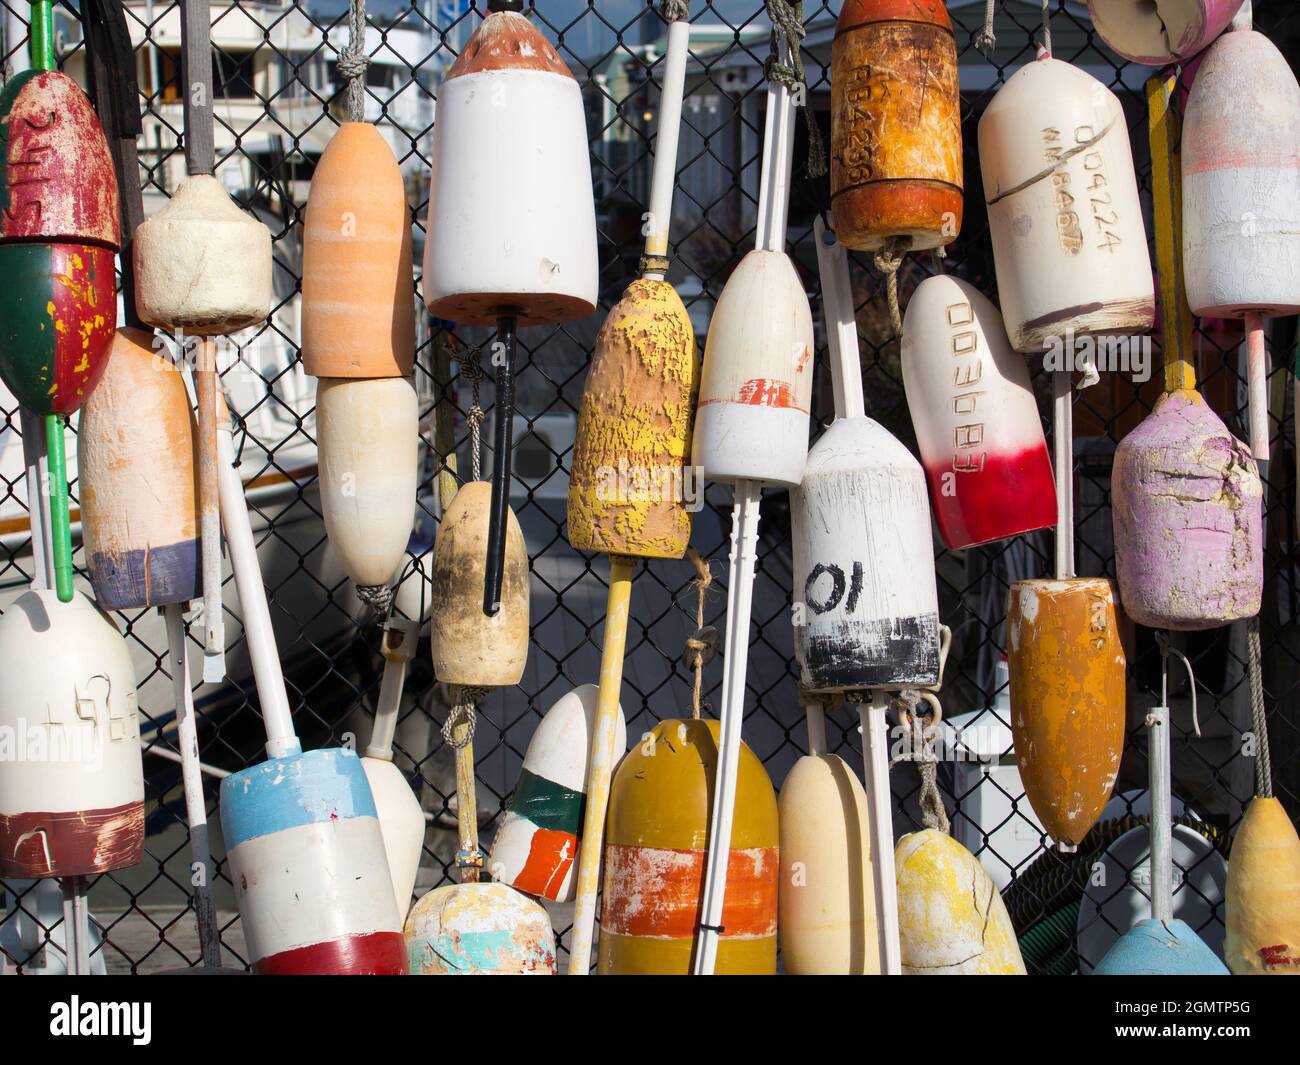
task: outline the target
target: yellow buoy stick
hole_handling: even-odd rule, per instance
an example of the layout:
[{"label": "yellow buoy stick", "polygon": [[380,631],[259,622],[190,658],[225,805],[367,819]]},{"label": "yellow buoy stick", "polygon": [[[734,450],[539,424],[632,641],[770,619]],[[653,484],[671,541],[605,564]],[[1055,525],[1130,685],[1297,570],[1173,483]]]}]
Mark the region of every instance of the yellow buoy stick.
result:
[{"label": "yellow buoy stick", "polygon": [[1164,384],[1165,391],[1191,390],[1197,386],[1191,355],[1192,317],[1185,291],[1181,257],[1182,239],[1182,210],[1181,167],[1176,146],[1180,133],[1180,117],[1171,105],[1177,81],[1173,74],[1153,76],[1146,82],[1145,90],[1148,106],[1148,129],[1151,154],[1157,270],[1162,311]]},{"label": "yellow buoy stick", "polygon": [[580,847],[575,909],[569,948],[568,975],[586,975],[589,971],[604,830],[613,768],[619,752],[615,750],[623,665],[635,559],[610,555],[611,567],[600,675],[597,711],[593,731],[590,762],[587,776],[584,820]]}]

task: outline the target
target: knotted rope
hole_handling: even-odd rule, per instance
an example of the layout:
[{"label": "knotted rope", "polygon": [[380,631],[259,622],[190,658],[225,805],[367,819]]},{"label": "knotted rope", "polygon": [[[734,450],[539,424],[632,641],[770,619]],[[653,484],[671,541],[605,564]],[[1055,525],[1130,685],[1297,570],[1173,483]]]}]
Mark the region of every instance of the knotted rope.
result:
[{"label": "knotted rope", "polygon": [[717,629],[704,624],[706,594],[713,581],[712,573],[707,562],[692,548],[688,548],[688,556],[696,571],[696,578],[692,582],[697,592],[696,629],[686,639],[683,651],[683,663],[694,673],[692,709],[692,718],[699,721],[701,714],[704,667],[716,656],[720,641]]},{"label": "knotted rope", "polygon": [[1273,798],[1272,770],[1262,680],[1262,655],[1260,639],[1260,621],[1257,615],[1248,622],[1247,638],[1248,642],[1248,668],[1251,704],[1252,729],[1256,738],[1255,782],[1256,796],[1262,798]]},{"label": "knotted rope", "polygon": [[[807,126],[809,140],[805,174],[812,179],[826,175],[826,154],[820,131],[807,106],[808,88],[800,48],[806,32],[803,22],[803,0],[765,0],[765,6],[772,24],[771,51],[765,67],[766,77],[772,82],[788,89],[799,104]],[[788,64],[782,60],[782,39],[789,52],[790,60]]]},{"label": "knotted rope", "polygon": [[471,405],[466,414],[466,420],[471,434],[471,455],[472,479],[476,481],[481,480],[481,453],[480,432],[485,416],[480,400],[480,386],[485,376],[477,350],[463,350],[457,352],[455,356],[460,364],[462,374],[469,380],[471,388]]},{"label": "knotted rope", "polygon": [[1042,35],[1043,33],[1042,46],[1049,57],[1052,52],[1052,42],[1050,22],[1050,0],[1042,0]]},{"label": "knotted rope", "polygon": [[[895,700],[900,725],[911,733],[908,752],[897,760],[916,763],[920,783],[919,803],[923,822],[926,827],[948,834],[950,823],[937,784],[937,765],[939,760],[936,742],[942,717],[942,711],[938,698],[931,692],[905,688]],[[919,704],[924,701],[930,705],[929,723],[919,711]]]},{"label": "knotted rope", "polygon": [[365,76],[370,60],[365,51],[366,22],[365,0],[350,0],[348,17],[349,39],[347,47],[341,53],[337,64],[339,72],[346,83],[348,120],[354,122],[364,121]]},{"label": "knotted rope", "polygon": [[992,59],[992,54],[996,44],[996,38],[994,30],[994,24],[996,0],[987,0],[983,27],[978,31],[973,40],[974,47],[987,58]]},{"label": "knotted rope", "polygon": [[687,19],[689,11],[689,0],[663,0],[660,8],[661,14],[665,21],[670,23]]},{"label": "knotted rope", "polygon": [[876,268],[885,278],[892,337],[901,336],[902,330],[901,312],[898,294],[898,275],[909,241],[908,237],[892,237],[887,239],[882,249],[874,254],[873,261]]}]

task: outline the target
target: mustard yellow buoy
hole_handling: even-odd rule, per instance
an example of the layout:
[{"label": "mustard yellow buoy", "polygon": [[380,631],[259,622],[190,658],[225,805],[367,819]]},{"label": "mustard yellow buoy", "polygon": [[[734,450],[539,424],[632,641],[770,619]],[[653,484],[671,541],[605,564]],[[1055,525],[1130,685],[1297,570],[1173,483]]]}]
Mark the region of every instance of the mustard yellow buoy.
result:
[{"label": "mustard yellow buoy", "polygon": [[1115,589],[1111,581],[1099,577],[1016,581],[1010,590],[1007,621],[1012,721],[1015,750],[1026,794],[1048,834],[1058,841],[1078,845],[1096,821],[1112,792],[1119,769],[1125,733],[1126,661],[1117,630]]},{"label": "mustard yellow buoy", "polygon": [[[713,720],[664,720],[629,752],[620,764],[611,786],[606,840],[599,959],[600,974],[689,974],[693,947],[701,912],[707,842],[718,754],[719,723]],[[776,968],[778,844],[779,823],[775,793],[767,772],[748,746],[742,745],[739,760],[735,812],[716,974],[772,975]]]},{"label": "mustard yellow buoy", "polygon": [[1300,975],[1300,838],[1278,799],[1257,796],[1250,801],[1230,851],[1226,892],[1226,934],[1223,954],[1230,971],[1237,975]]},{"label": "mustard yellow buoy", "polygon": [[489,617],[481,609],[491,493],[490,483],[475,481],[463,485],[442,517],[435,544],[430,596],[437,606],[430,618],[431,652],[435,674],[443,683],[486,687],[516,685],[521,678],[527,658],[529,635],[529,576],[527,552],[520,527],[512,511],[507,511],[504,572],[499,613]]},{"label": "mustard yellow buoy", "polygon": [[904,975],[1026,975],[1026,971],[1010,917],[994,883],[972,854],[948,835],[930,828],[903,836],[895,850],[902,970]]},{"label": "mustard yellow buoy", "polygon": [[798,975],[879,974],[880,968],[875,896],[870,851],[870,828],[865,791],[856,773],[834,753],[802,756],[784,780],[778,801],[780,832],[779,921],[783,966],[787,972]]},{"label": "mustard yellow buoy", "polygon": [[684,555],[691,527],[684,482],[701,367],[692,324],[679,296],[666,281],[641,278],[633,282],[610,313],[598,337],[581,404],[568,495],[569,544],[577,550],[640,557],[678,559]]}]

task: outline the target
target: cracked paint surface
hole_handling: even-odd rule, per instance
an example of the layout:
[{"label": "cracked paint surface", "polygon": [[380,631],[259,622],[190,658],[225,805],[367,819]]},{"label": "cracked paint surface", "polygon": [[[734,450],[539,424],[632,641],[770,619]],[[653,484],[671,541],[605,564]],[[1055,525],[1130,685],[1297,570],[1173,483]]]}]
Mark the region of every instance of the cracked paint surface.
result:
[{"label": "cracked paint surface", "polygon": [[1236,439],[1195,390],[1180,390],[1163,394],[1150,415],[1119,444],[1114,457],[1112,496],[1117,575],[1125,612],[1137,622],[1154,628],[1193,630],[1215,627],[1259,613],[1263,587],[1262,489],[1256,466],[1246,445]]},{"label": "cracked paint surface", "polygon": [[412,975],[553,975],[556,971],[555,940],[549,917],[539,904],[501,883],[481,883],[444,886],[428,893],[415,904],[407,918],[404,932]]}]

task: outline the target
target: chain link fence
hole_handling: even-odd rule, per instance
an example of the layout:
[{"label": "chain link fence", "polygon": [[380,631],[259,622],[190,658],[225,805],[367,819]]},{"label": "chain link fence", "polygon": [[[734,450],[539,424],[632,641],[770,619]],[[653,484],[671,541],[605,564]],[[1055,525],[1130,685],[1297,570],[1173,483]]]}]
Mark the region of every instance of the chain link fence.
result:
[{"label": "chain link fence", "polygon": [[[296,724],[306,747],[365,741],[380,679],[378,621],[360,604],[325,538],[316,479],[313,384],[297,357],[302,220],[314,165],[344,114],[338,60],[347,40],[345,4],[221,1],[212,3],[219,178],[275,235],[276,307],[267,326],[238,338],[239,359],[223,369],[223,389],[238,420],[240,461]],[[586,99],[600,246],[601,306],[589,320],[521,331],[512,500],[531,554],[533,638],[522,684],[489,694],[475,733],[480,831],[489,844],[539,716],[570,687],[597,680],[608,563],[570,550],[564,529],[567,474],[587,361],[603,316],[636,273],[667,27],[649,0],[543,0],[530,13],[574,71]],[[1145,838],[1122,840],[1147,811],[1144,715],[1159,700],[1161,656],[1150,631],[1127,624],[1129,734],[1115,801],[1074,856],[1048,851],[1003,742],[941,772],[954,831],[1003,885],[1031,973],[1086,970],[1128,925],[1126,883],[1144,886]],[[694,2],[670,272],[703,342],[712,307],[733,267],[753,244],[770,24],[759,0]],[[112,972],[151,972],[197,964],[185,821],[163,621],[156,610],[117,614],[137,666],[147,799],[147,850],[141,866],[95,878],[88,895],[98,938],[93,964]],[[1182,915],[1213,945],[1222,940],[1222,873],[1228,838],[1252,792],[1244,625],[1175,636],[1194,666],[1201,736],[1193,735],[1190,691],[1182,674],[1171,674],[1176,842]],[[406,181],[420,263],[437,84],[482,15],[459,0],[370,0],[366,112],[394,149]],[[1264,664],[1276,789],[1293,818],[1300,810],[1300,729],[1292,706],[1300,679],[1293,404],[1285,381],[1297,334],[1293,319],[1270,322],[1273,461],[1267,472]],[[954,632],[942,696],[946,717],[996,706],[1009,582],[1051,573],[1051,532],[953,553],[936,544],[941,618]],[[923,277],[943,268],[997,297],[974,131],[983,109],[1011,73],[1032,58],[1042,19],[1038,0],[1000,4],[990,58],[972,45],[986,15],[983,0],[949,0],[960,60],[967,198],[964,228],[942,263],[928,254],[907,257],[900,279],[902,303]],[[789,507],[785,492],[768,491],[763,506],[744,734],[777,785],[807,747],[791,638]],[[633,594],[622,699],[631,737],[690,709],[692,679],[681,650],[695,623],[694,572],[687,561],[644,564]],[[421,321],[415,374],[421,400],[422,490],[397,607],[412,617],[429,607],[425,576],[437,521],[434,410],[454,411],[459,470],[469,471],[469,377],[450,371],[493,339],[489,331]],[[1078,573],[1113,576],[1109,482],[1114,445],[1149,411],[1160,391],[1158,335],[1147,381],[1114,372],[1075,397]],[[218,777],[261,759],[263,735],[232,582],[227,574],[228,682],[196,689],[226,964],[244,965],[244,943],[224,866],[216,810]],[[152,215],[184,176],[179,3],[129,0],[125,11],[136,53],[144,131],[138,146],[146,213]],[[429,824],[417,893],[454,879],[456,806],[452,757],[439,732],[449,707],[424,650],[411,666],[397,739],[398,762],[420,794]],[[864,256],[851,261],[868,413],[916,451],[882,279]],[[1092,29],[1085,4],[1052,0],[1053,54],[1091,72],[1122,97],[1150,223],[1150,167],[1142,84],[1150,72],[1114,56]],[[62,971],[64,938],[57,885],[7,882],[0,940],[7,966],[31,973]],[[0,607],[8,606],[32,579],[32,558],[17,404],[1,394]],[[1236,323],[1199,321],[1194,345],[1203,393],[1239,436],[1245,436],[1245,349]],[[829,205],[828,181],[804,176],[807,128],[799,122],[788,242],[820,319],[813,219]],[[804,4],[807,113],[829,140],[829,54],[838,5]],[[691,541],[719,577],[708,594],[705,622],[723,627],[730,495],[710,486]],[[1289,2],[1256,0],[1256,25],[1298,64],[1300,19]],[[86,54],[75,5],[55,9],[59,64],[85,84]],[[27,9],[19,0],[3,0],[5,75],[25,66]],[[905,764],[893,770],[896,834],[919,825],[916,772]],[[858,771],[862,764],[856,712],[828,714],[829,743]],[[833,406],[820,320],[815,414],[824,425]],[[721,662],[706,669],[705,703],[720,698]],[[550,907],[563,946],[572,907]],[[1035,382],[1047,413],[1048,378],[1037,368]],[[482,401],[493,418],[490,379]]]}]

